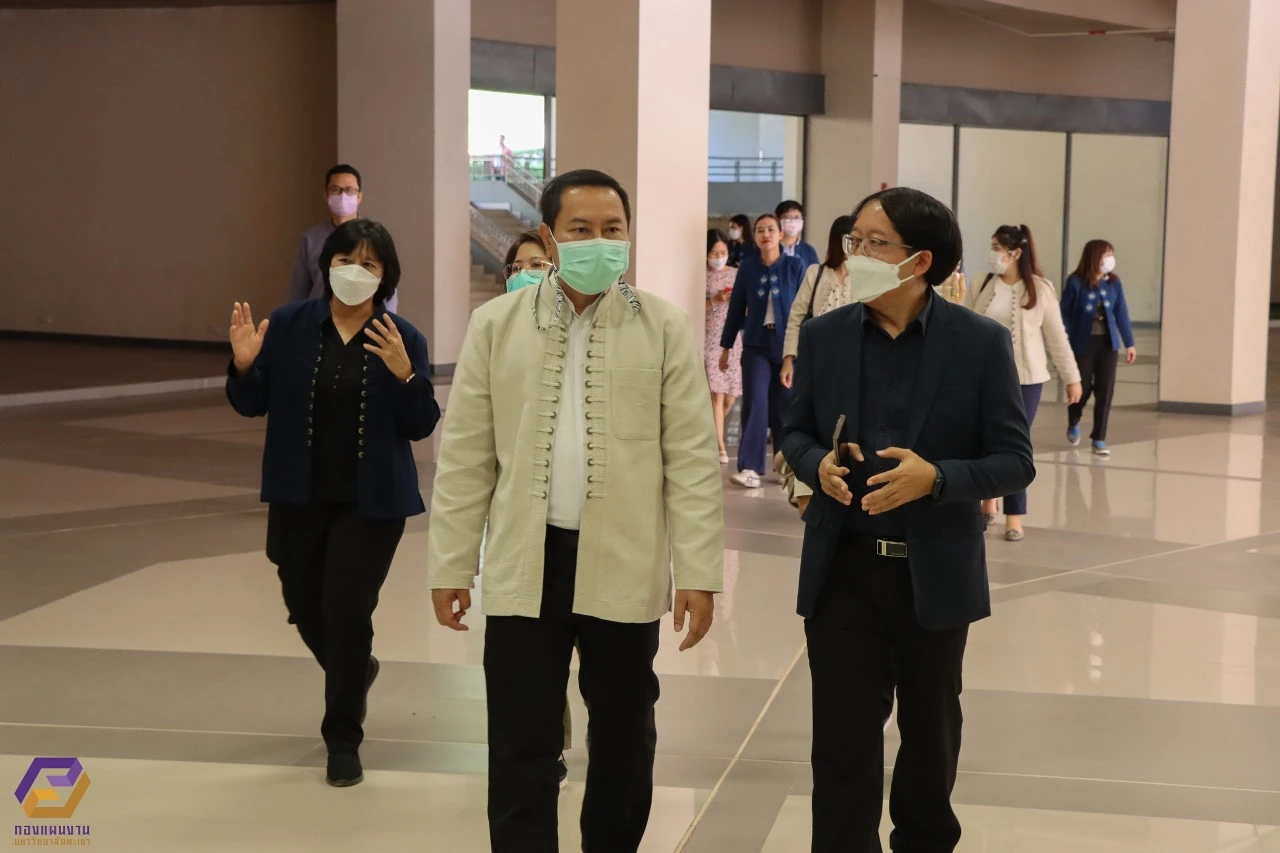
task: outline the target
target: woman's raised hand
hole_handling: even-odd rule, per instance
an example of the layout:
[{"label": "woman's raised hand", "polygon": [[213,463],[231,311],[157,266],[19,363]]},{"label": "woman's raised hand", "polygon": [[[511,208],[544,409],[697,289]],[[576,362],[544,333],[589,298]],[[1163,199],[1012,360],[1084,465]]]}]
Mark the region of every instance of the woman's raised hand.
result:
[{"label": "woman's raised hand", "polygon": [[230,324],[229,336],[232,348],[236,372],[243,373],[251,369],[261,350],[264,338],[270,321],[265,319],[255,328],[249,303],[236,302],[233,307]]}]

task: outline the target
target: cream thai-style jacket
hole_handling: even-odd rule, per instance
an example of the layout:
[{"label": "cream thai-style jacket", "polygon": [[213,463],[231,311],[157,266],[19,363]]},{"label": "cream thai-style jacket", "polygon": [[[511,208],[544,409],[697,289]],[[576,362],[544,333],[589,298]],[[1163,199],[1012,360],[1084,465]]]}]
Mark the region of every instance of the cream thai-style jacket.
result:
[{"label": "cream thai-style jacket", "polygon": [[[1014,318],[1011,333],[1017,370],[1021,385],[1042,384],[1050,380],[1046,347],[1063,382],[1073,384],[1081,381],[1078,365],[1068,340],[1059,305],[1059,297],[1052,283],[1037,276],[1035,283],[1037,290],[1037,305],[1031,309],[1023,308],[1026,298],[1026,286],[1021,280],[1013,286]],[[993,277],[984,284],[979,284],[968,291],[964,304],[977,313],[984,314],[994,298],[997,279]]]},{"label": "cream thai-style jacket", "polygon": [[[616,622],[653,622],[671,609],[673,568],[676,589],[722,592],[723,524],[721,473],[702,356],[694,346],[686,314],[660,298],[619,285],[603,295],[589,334],[585,398],[588,482],[580,529],[574,612]],[[431,589],[467,589],[474,583],[487,519],[483,560],[483,610],[487,615],[538,617],[541,602],[550,463],[562,384],[567,324],[573,308],[554,284],[547,282],[493,299],[473,312],[448,398],[432,500],[428,544],[428,584]]]}]

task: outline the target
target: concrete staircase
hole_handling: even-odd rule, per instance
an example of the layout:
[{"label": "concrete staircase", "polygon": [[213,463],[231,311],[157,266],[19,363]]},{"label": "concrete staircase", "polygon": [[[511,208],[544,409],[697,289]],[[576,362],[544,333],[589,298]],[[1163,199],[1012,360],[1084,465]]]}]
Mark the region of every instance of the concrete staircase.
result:
[{"label": "concrete staircase", "polygon": [[470,275],[470,298],[472,311],[489,300],[504,293],[506,288],[498,282],[500,276],[489,273],[481,265],[472,264]]},{"label": "concrete staircase", "polygon": [[496,225],[509,235],[513,239],[523,232],[530,230],[531,226],[517,216],[509,209],[481,207],[481,212]]}]

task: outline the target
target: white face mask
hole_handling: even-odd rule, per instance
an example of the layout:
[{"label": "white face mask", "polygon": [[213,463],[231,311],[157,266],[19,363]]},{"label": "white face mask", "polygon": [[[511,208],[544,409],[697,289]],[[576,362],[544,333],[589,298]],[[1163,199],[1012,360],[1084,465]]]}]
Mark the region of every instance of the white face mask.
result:
[{"label": "white face mask", "polygon": [[1112,256],[1106,256],[1102,259],[1101,266],[1101,270],[1103,274],[1109,274],[1113,272],[1116,266],[1116,260],[1113,254]]},{"label": "white face mask", "polygon": [[870,302],[908,282],[917,276],[914,274],[902,279],[898,277],[901,266],[917,258],[921,253],[917,252],[898,264],[894,264],[861,255],[848,256],[844,264],[849,275],[850,295],[854,302]]},{"label": "white face mask", "polygon": [[722,257],[708,258],[708,265],[710,269],[717,271],[723,270],[727,266],[728,260],[727,256]]},{"label": "white face mask", "polygon": [[1005,252],[992,250],[989,254],[990,269],[997,275],[1003,275],[1008,269],[1012,262]]},{"label": "white face mask", "polygon": [[334,295],[343,303],[349,306],[359,305],[371,299],[378,289],[381,279],[361,266],[352,264],[331,268],[329,272],[329,282]]},{"label": "white face mask", "polygon": [[803,220],[785,219],[781,223],[781,229],[784,235],[791,237],[799,236],[803,229]]},{"label": "white face mask", "polygon": [[731,227],[728,231],[729,238],[734,241],[740,241],[742,238],[743,232],[740,227]]}]

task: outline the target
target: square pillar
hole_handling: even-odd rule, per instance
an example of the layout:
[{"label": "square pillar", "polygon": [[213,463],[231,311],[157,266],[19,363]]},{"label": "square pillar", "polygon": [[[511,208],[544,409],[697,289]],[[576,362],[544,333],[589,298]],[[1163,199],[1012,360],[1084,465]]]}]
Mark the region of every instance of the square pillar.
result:
[{"label": "square pillar", "polygon": [[711,0],[556,0],[556,118],[557,172],[591,167],[615,176],[631,194],[633,258],[627,278],[641,290],[654,293],[688,310],[696,341],[700,343],[704,336],[708,137],[710,76]]},{"label": "square pillar", "polygon": [[1158,406],[1168,411],[1235,415],[1259,412],[1265,408],[1273,217],[1275,198],[1277,132],[1280,110],[1280,4],[1272,0],[1178,0],[1174,68]]},{"label": "square pillar", "polygon": [[806,196],[807,239],[816,245],[824,243],[831,223],[837,216],[849,214],[858,201],[870,193],[897,184],[902,62],[903,0],[823,0],[822,59],[825,81],[825,114],[809,120],[808,170]]},{"label": "square pillar", "polygon": [[399,311],[428,337],[431,360],[439,372],[450,373],[460,350],[470,314],[470,220],[467,143],[470,66],[470,0],[381,0],[377,3],[337,0],[338,157],[363,172],[365,201],[362,214],[385,224],[394,238],[403,272],[399,290]]}]

